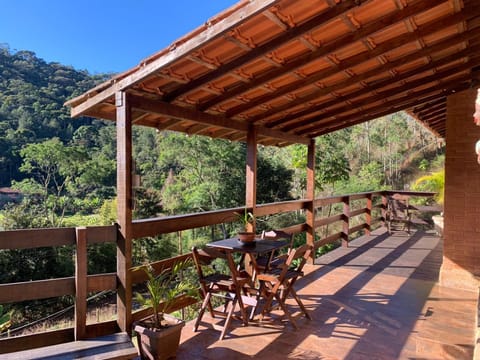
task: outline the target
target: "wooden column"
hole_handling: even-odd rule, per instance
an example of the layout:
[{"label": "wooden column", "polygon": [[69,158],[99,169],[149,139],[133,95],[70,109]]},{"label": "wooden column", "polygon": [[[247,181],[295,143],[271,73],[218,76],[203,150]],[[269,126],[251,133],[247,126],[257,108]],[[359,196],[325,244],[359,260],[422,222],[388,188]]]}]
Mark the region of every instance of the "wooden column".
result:
[{"label": "wooden column", "polygon": [[[307,244],[314,246],[315,240],[315,206],[314,208],[315,193],[315,140],[311,139],[309,146],[308,144],[307,161],[307,179],[306,200],[308,200],[306,211],[306,221],[307,225],[306,240]],[[313,263],[315,259],[315,251],[312,251],[311,259],[311,263]]]},{"label": "wooden column", "polygon": [[[250,125],[248,130],[247,139],[246,171],[246,197],[245,201],[246,207],[251,208],[254,216],[256,212],[256,200],[257,178],[257,131],[255,125]],[[252,231],[255,232],[256,223],[249,226],[248,231]]]},{"label": "wooden column", "polygon": [[116,97],[117,154],[117,216],[119,228],[117,242],[117,319],[120,329],[129,333],[131,329],[132,315],[132,286],[130,269],[132,265],[132,181],[131,177],[132,163],[132,127],[131,108],[128,102],[128,95],[124,92],[117,92]]},{"label": "wooden column", "polygon": [[76,230],[76,240],[75,263],[75,314],[74,319],[75,323],[74,334],[75,340],[86,339],[86,324],[87,302],[87,227],[78,227]]}]

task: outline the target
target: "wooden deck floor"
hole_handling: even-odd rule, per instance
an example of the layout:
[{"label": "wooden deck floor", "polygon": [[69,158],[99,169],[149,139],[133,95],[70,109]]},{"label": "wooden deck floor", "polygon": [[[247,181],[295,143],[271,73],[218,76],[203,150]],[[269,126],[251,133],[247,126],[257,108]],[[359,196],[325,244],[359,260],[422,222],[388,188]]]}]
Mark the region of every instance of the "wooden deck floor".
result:
[{"label": "wooden deck floor", "polygon": [[[405,233],[399,233],[389,236],[384,229],[379,229],[374,234],[352,241],[349,248],[340,248],[318,259],[317,264],[308,267],[308,273],[297,286],[300,295],[312,315],[313,319],[298,318],[299,330],[295,331],[291,325],[281,323],[280,318],[273,317],[272,321],[241,328],[239,321],[224,341],[218,341],[219,331],[206,327],[200,327],[200,332],[194,333],[190,322],[183,330],[182,342],[176,359],[180,359],[298,359],[472,359],[475,340],[478,293],[440,287],[436,283],[441,262],[442,243],[433,231],[418,231],[409,236]],[[206,314],[205,319],[212,321]]]}]

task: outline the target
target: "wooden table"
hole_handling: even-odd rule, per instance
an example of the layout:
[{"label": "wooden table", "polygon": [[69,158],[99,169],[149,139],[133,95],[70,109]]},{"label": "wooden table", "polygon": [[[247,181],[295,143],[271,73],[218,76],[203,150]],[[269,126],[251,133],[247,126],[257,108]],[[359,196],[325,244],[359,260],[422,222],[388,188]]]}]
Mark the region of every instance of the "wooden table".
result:
[{"label": "wooden table", "polygon": [[262,290],[261,286],[255,287],[256,280],[256,276],[260,271],[255,260],[258,255],[266,254],[276,250],[280,249],[289,245],[289,241],[279,240],[274,240],[256,239],[250,243],[244,243],[236,238],[230,238],[221,240],[209,243],[206,246],[227,252],[227,256],[232,256],[233,253],[238,253],[242,254],[242,260],[245,264],[246,269],[249,273],[252,279],[251,282],[256,291],[255,297],[245,298],[242,297],[243,302],[253,307],[250,317],[251,321],[253,319],[260,298],[262,294]]},{"label": "wooden table", "polygon": [[288,241],[280,240],[272,240],[256,239],[251,243],[244,243],[239,240],[235,237],[236,238],[230,238],[209,243],[205,246],[216,248],[231,252],[236,252],[244,254],[255,254],[255,255],[267,253],[284,247],[288,245]]}]

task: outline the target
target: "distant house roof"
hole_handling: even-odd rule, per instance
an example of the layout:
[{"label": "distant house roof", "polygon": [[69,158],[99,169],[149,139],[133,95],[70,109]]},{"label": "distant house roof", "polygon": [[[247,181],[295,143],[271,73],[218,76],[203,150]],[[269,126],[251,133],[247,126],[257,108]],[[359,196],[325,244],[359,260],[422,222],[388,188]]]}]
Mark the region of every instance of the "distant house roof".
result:
[{"label": "distant house roof", "polygon": [[21,193],[20,191],[12,189],[12,188],[7,187],[4,187],[0,188],[0,194],[7,195],[20,195]]},{"label": "distant house roof", "polygon": [[402,110],[406,110],[439,136],[445,137],[446,99],[448,95],[477,85],[480,60],[480,8],[478,0],[259,0],[240,2],[163,50],[142,61],[138,66],[115,77],[67,103],[73,116],[86,115],[116,121],[115,94],[122,91],[128,92],[134,124],[244,142],[249,127],[255,126],[260,144],[284,146],[293,143],[308,143],[311,138]]}]

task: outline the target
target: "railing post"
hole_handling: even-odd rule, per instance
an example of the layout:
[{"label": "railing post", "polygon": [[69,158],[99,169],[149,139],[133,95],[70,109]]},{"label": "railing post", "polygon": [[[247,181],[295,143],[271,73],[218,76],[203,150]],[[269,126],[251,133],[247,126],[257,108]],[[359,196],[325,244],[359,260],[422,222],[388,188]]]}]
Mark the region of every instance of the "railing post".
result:
[{"label": "railing post", "polygon": [[350,209],[350,198],[351,197],[347,196],[343,198],[343,219],[342,240],[342,246],[344,247],[348,247],[349,235],[349,229]]},{"label": "railing post", "polygon": [[382,226],[385,227],[386,225],[386,221],[387,205],[388,201],[386,192],[382,192],[382,206],[381,210],[382,218]]},{"label": "railing post", "polygon": [[87,302],[87,227],[76,227],[76,241],[75,264],[75,327],[74,332],[75,340],[86,339],[86,324]]},{"label": "railing post", "polygon": [[366,225],[366,234],[369,235],[370,235],[371,231],[371,225],[372,205],[372,193],[371,193],[367,195],[366,202],[366,215],[365,219]]}]

